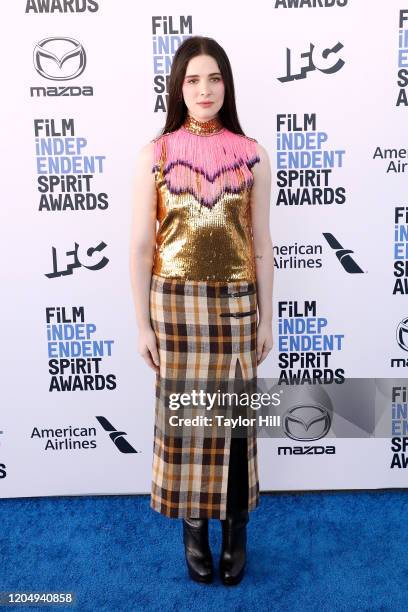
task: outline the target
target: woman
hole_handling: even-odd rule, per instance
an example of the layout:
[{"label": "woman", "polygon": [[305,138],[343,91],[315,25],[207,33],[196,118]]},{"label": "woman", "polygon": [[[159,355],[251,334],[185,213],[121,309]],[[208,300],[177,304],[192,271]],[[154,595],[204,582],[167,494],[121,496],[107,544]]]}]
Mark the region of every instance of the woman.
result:
[{"label": "woman", "polygon": [[208,518],[219,518],[222,526],[221,577],[224,584],[237,584],[243,577],[246,558],[246,528],[250,511],[259,505],[259,491],[256,436],[252,431],[235,438],[229,428],[190,428],[188,434],[178,435],[169,425],[169,391],[191,389],[214,381],[255,381],[258,366],[272,349],[272,307],[273,257],[269,223],[271,172],[267,152],[257,141],[244,135],[237,116],[232,71],[227,55],[220,45],[209,37],[193,36],[184,41],[174,56],[169,83],[168,111],[165,126],[159,136],[142,148],[138,158],[131,242],[131,278],[139,330],[138,351],[156,374],[156,398],[151,499],[150,507],[166,516],[183,519],[183,536],[187,566],[191,579],[209,583],[213,577],[213,563],[208,541]]}]

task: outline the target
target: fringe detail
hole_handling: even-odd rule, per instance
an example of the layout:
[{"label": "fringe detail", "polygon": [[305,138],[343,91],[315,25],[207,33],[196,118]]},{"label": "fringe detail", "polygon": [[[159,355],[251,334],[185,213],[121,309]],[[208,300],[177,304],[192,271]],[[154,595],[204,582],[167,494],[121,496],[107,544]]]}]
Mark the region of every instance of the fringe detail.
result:
[{"label": "fringe detail", "polygon": [[238,135],[226,129],[219,133],[206,136],[193,134],[181,128],[175,131],[157,138],[154,142],[154,165],[152,169],[166,184],[171,193],[177,195],[188,193],[194,196],[202,205],[211,208],[226,194],[237,194],[252,187],[254,178],[251,169],[260,160],[256,150],[255,140],[244,136]]}]

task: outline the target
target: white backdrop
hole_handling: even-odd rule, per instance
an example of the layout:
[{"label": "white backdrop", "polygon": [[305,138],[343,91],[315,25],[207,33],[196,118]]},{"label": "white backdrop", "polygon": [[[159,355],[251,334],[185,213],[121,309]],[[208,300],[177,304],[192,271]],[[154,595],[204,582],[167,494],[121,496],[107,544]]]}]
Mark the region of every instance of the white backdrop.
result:
[{"label": "white backdrop", "polygon": [[[227,51],[234,73],[239,116],[245,133],[267,147],[272,165],[271,232],[277,255],[274,295],[274,350],[258,370],[258,377],[271,378],[290,373],[282,365],[278,319],[287,317],[287,302],[294,302],[301,311],[305,301],[313,303],[311,315],[328,319],[324,333],[343,335],[340,348],[328,356],[329,370],[343,369],[345,378],[404,378],[407,346],[404,318],[408,317],[405,292],[393,294],[395,242],[399,242],[399,265],[405,266],[406,171],[388,171],[390,161],[374,153],[394,148],[398,154],[393,163],[404,162],[406,151],[405,63],[404,31],[408,30],[408,3],[367,0],[304,2],[300,0],[197,4],[157,1],[153,8],[127,0],[75,1],[20,0],[3,6],[1,46],[3,88],[2,92],[2,317],[3,325],[0,433],[0,497],[87,494],[150,493],[154,406],[154,374],[137,354],[137,330],[130,286],[128,259],[133,177],[137,153],[163,126],[165,114],[165,80],[173,55],[160,52],[160,44],[175,50],[185,37],[198,34],[214,37]],[[313,442],[294,440],[282,433],[281,439],[259,439],[260,490],[406,487],[406,469],[390,466],[394,456],[389,437],[374,437],[377,432],[391,429],[391,404],[378,415],[373,400],[368,401],[369,422],[358,422],[359,401],[347,421],[355,424],[349,438],[335,437],[345,400],[328,435]],[[291,170],[310,170],[309,179],[323,182],[321,169],[330,169],[322,198],[334,193],[341,203],[317,204],[317,193],[295,181],[291,189],[282,184],[287,158],[278,156],[278,137],[309,134],[309,153],[314,151],[316,132],[326,135],[321,150],[332,152],[332,166],[320,157]],[[75,323],[80,354],[67,353],[65,374],[51,373],[50,366],[61,364],[48,343],[47,333],[58,321],[58,311],[67,323]],[[49,136],[65,144],[69,171],[47,173],[47,159],[35,149]],[[308,197],[312,204],[277,205],[278,200],[296,196]],[[289,247],[310,245],[308,254],[289,260]],[[278,454],[281,446],[303,449],[301,454]],[[331,234],[339,243],[333,249],[323,234]],[[306,268],[297,266],[299,258],[310,260]],[[318,451],[304,454],[307,445],[318,446]],[[404,452],[395,459],[403,466]],[[70,175],[71,187],[61,184]]]}]

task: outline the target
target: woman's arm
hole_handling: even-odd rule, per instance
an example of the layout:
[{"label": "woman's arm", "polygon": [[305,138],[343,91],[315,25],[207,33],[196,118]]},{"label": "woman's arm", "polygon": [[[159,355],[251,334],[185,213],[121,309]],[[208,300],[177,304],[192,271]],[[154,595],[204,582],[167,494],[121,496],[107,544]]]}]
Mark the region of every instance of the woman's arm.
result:
[{"label": "woman's arm", "polygon": [[141,149],[137,159],[133,193],[133,203],[130,242],[130,258],[129,262],[132,291],[139,331],[138,350],[149,366],[156,371],[158,371],[159,360],[155,335],[151,326],[150,313],[150,289],[156,237],[156,217],[157,197],[154,176],[152,172],[153,163],[154,143],[150,142]]},{"label": "woman's arm", "polygon": [[273,247],[270,230],[271,169],[268,154],[264,147],[256,143],[257,151],[261,161],[252,167],[254,182],[251,193],[251,212],[256,266],[257,288],[257,294],[259,313],[259,319],[257,333],[257,353],[258,365],[264,360],[273,346],[272,333],[272,300],[274,269]]}]

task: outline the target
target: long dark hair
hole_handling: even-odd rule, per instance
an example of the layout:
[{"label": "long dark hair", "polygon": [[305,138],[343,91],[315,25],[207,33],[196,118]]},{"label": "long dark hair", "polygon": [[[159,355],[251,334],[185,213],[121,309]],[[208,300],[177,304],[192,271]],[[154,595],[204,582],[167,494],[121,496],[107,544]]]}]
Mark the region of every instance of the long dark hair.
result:
[{"label": "long dark hair", "polygon": [[225,91],[224,102],[218,113],[219,118],[224,127],[237,134],[245,135],[241,127],[237,114],[233,76],[231,66],[227,55],[222,47],[212,38],[200,36],[192,36],[185,40],[178,48],[173,58],[169,81],[168,107],[165,125],[159,135],[177,130],[183,123],[187,115],[188,110],[183,98],[182,87],[188,63],[193,57],[204,54],[212,56],[217,63],[224,82]]}]

